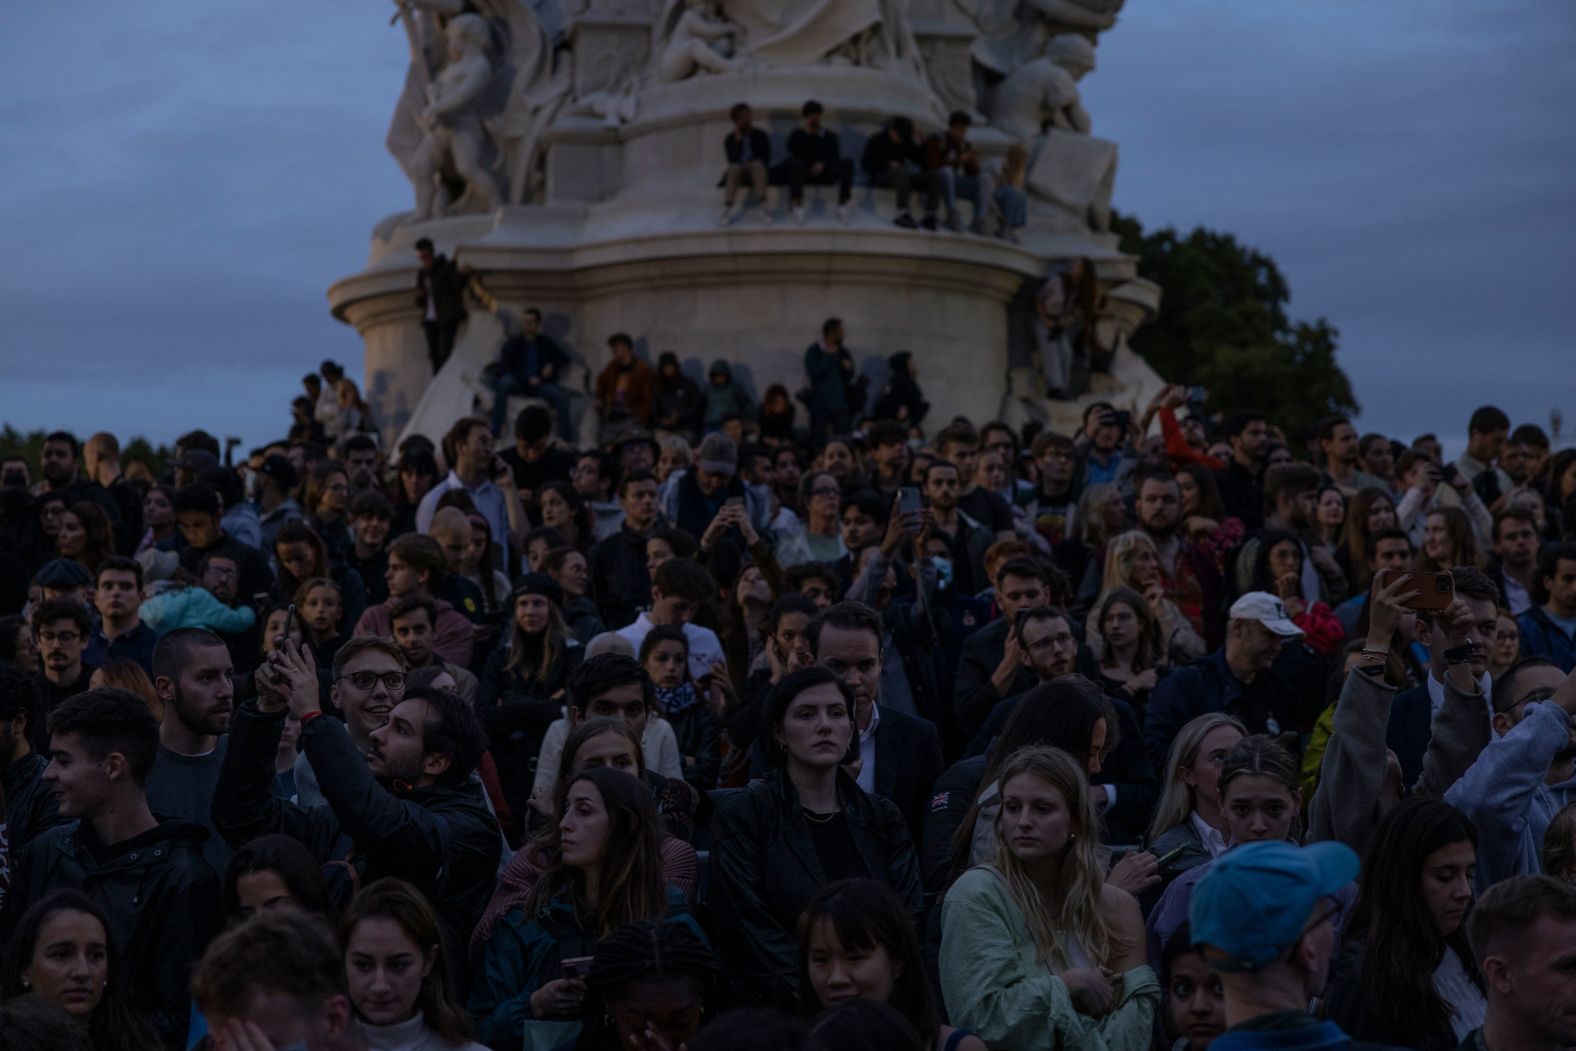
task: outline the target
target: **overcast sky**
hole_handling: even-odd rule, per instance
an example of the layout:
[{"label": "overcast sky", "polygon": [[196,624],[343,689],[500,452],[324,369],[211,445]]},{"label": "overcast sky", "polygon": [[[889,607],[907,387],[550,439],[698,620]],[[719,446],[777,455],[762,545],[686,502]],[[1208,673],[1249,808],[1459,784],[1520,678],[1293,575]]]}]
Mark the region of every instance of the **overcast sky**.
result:
[{"label": "overcast sky", "polygon": [[[1294,317],[1326,316],[1341,331],[1340,357],[1364,406],[1362,425],[1407,437],[1426,428],[1459,435],[1473,406],[1494,400],[1519,421],[1541,422],[1560,403],[1576,429],[1576,359],[1568,340],[1576,245],[1576,9],[1568,0],[1209,0],[1131,0],[1083,88],[1098,133],[1121,143],[1116,205],[1150,227],[1210,225],[1274,256],[1290,282]],[[373,222],[410,204],[409,187],[381,143],[407,59],[402,31],[387,24],[392,5],[365,0],[308,6],[245,0],[135,4],[54,0],[7,4],[0,25],[0,221],[11,247],[0,288],[0,423],[169,438],[194,425],[255,443],[283,432],[300,375],[328,355],[360,367],[360,338],[327,314],[326,286],[362,266]]]}]

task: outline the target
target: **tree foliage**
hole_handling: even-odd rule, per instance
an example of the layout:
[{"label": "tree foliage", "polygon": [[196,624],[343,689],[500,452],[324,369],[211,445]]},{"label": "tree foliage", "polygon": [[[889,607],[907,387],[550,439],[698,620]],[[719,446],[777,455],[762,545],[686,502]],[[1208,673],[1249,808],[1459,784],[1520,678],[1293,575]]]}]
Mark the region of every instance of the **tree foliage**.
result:
[{"label": "tree foliage", "polygon": [[1310,322],[1289,320],[1286,309],[1290,288],[1273,259],[1239,243],[1233,235],[1198,228],[1183,237],[1170,227],[1146,234],[1138,220],[1116,215],[1112,227],[1121,237],[1121,250],[1138,257],[1138,274],[1162,285],[1163,295],[1160,317],[1134,335],[1130,345],[1168,381],[1207,387],[1210,411],[1250,406],[1261,410],[1293,436],[1308,432],[1319,419],[1332,414],[1355,414],[1359,409],[1349,379],[1336,361],[1338,331],[1323,318]]},{"label": "tree foliage", "polygon": [[[0,430],[0,457],[20,456],[27,462],[31,476],[36,482],[40,477],[40,462],[46,431],[41,429],[23,433],[10,424],[5,424]],[[147,465],[154,477],[161,477],[166,469],[166,462],[173,458],[173,450],[165,445],[155,446],[144,437],[138,436],[122,444],[122,466],[139,461]]]}]

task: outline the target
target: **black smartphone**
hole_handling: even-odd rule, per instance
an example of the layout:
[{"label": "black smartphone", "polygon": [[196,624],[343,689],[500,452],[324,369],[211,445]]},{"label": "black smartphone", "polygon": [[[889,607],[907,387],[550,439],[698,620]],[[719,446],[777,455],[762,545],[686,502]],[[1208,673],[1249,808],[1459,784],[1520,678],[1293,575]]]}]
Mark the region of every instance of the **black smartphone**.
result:
[{"label": "black smartphone", "polygon": [[295,604],[291,603],[288,608],[285,629],[285,639],[290,634],[292,627],[298,628],[301,636],[301,645],[305,645],[308,634]]},{"label": "black smartphone", "polygon": [[1112,412],[1108,415],[1108,419],[1111,425],[1118,427],[1125,431],[1130,427],[1132,418],[1131,412],[1124,410]]},{"label": "black smartphone", "polygon": [[1459,474],[1459,469],[1454,463],[1450,463],[1443,466],[1440,473],[1443,480],[1448,484],[1454,483]]},{"label": "black smartphone", "polygon": [[916,514],[922,511],[920,491],[914,487],[900,487],[899,492],[899,513],[903,515]]}]

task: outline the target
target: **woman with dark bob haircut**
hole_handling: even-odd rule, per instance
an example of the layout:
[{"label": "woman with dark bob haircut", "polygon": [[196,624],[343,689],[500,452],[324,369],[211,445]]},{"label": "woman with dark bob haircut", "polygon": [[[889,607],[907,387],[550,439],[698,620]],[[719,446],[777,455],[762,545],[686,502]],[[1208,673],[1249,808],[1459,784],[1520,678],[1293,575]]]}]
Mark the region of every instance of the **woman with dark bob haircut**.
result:
[{"label": "woman with dark bob haircut", "polygon": [[844,879],[873,879],[888,883],[910,914],[918,914],[923,906],[917,861],[904,818],[891,801],[864,793],[843,765],[859,758],[851,694],[829,670],[815,666],[786,675],[764,700],[761,745],[771,770],[762,782],[718,795],[714,815],[710,876],[711,900],[720,946],[741,1000],[791,1009],[797,1000],[799,979],[798,920],[805,906],[825,884]]},{"label": "woman with dark bob haircut", "polygon": [[945,1051],[987,1051],[982,1040],[967,1031],[944,1025],[933,995],[911,917],[886,885],[872,880],[848,880],[825,886],[807,905],[799,923],[801,1011],[812,1015],[858,998],[888,1004],[916,1026],[926,1046]]},{"label": "woman with dark bob haircut", "polygon": [[108,921],[98,906],[78,890],[58,890],[39,900],[22,915],[11,938],[0,983],[0,999],[9,1001],[29,993],[61,1007],[82,1026],[97,1051],[153,1051],[160,1041],[142,1017],[130,1008],[122,996],[129,983],[111,938]]},{"label": "woman with dark bob haircut", "polygon": [[273,833],[251,839],[233,855],[224,875],[222,890],[223,913],[227,923],[233,923],[248,917],[255,912],[286,905],[319,915],[332,922],[336,911],[330,901],[330,891],[320,865],[300,841],[288,835]]}]

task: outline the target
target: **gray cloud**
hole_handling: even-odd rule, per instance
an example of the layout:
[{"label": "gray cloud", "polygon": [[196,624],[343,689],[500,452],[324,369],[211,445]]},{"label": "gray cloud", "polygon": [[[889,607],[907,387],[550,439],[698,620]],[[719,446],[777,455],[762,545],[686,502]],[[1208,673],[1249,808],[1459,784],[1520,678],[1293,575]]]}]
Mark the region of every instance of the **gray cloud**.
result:
[{"label": "gray cloud", "polygon": [[[407,56],[383,4],[315,5],[310,12],[260,0],[222,4],[12,4],[0,48],[8,90],[0,95],[0,217],[14,253],[0,295],[6,326],[0,418],[20,426],[65,426],[169,437],[194,424],[260,441],[283,430],[299,375],[327,356],[359,362],[359,338],[326,314],[325,287],[361,267],[373,222],[408,205],[409,189],[381,143]],[[1406,435],[1428,428],[1457,434],[1479,400],[1495,400],[1520,420],[1542,420],[1553,402],[1572,399],[1564,288],[1576,267],[1576,138],[1568,114],[1576,98],[1576,21],[1568,5],[1264,0],[1244,5],[1171,0],[1130,4],[1084,88],[1098,131],[1122,144],[1117,204],[1152,227],[1205,225],[1228,231],[1277,258],[1290,280],[1296,317],[1326,316],[1342,330],[1342,358],[1365,405],[1364,423]]]}]

